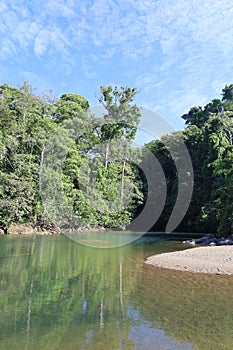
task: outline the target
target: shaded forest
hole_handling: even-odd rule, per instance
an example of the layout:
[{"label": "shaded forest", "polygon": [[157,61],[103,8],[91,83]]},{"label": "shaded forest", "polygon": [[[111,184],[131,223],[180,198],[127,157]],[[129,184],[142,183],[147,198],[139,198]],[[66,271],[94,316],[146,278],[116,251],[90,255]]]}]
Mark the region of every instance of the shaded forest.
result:
[{"label": "shaded forest", "polygon": [[[57,100],[50,94],[43,96],[37,96],[28,84],[24,83],[22,87],[16,88],[3,83],[0,87],[0,227],[6,234],[10,225],[18,223],[28,223],[34,227],[57,228],[89,228],[94,227],[117,228],[126,228],[144,207],[148,197],[147,181],[139,165],[144,156],[143,149],[136,149],[132,144],[136,134],[141,115],[140,108],[133,103],[137,90],[129,87],[101,87],[99,101],[106,113],[101,118],[91,114],[88,101],[79,94],[64,94]],[[176,230],[188,232],[210,232],[225,236],[233,233],[232,222],[233,211],[232,190],[233,170],[232,166],[233,152],[233,83],[223,89],[221,99],[215,99],[203,107],[197,106],[190,109],[188,113],[182,116],[186,123],[185,129],[152,141],[145,146],[158,160],[164,172],[167,189],[167,196],[165,206],[160,217],[151,230],[164,231],[176,201],[179,185],[177,170],[169,148],[173,148],[179,137],[184,141],[191,157],[194,174],[194,185],[192,198],[188,211]],[[158,205],[155,199],[153,206]]]}]

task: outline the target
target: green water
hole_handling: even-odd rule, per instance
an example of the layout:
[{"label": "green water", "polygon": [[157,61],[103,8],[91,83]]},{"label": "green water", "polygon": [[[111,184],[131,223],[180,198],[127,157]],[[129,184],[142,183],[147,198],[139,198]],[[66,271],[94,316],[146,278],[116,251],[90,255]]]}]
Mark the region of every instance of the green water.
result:
[{"label": "green water", "polygon": [[222,276],[195,274],[160,269],[144,264],[145,257],[155,253],[170,251],[185,248],[180,242],[148,239],[138,241],[122,247],[107,249],[99,249],[78,244],[61,235],[54,237],[26,237],[0,236],[0,349],[38,349],[49,350],[58,349],[71,350],[75,349],[112,350],[116,349],[155,350],[197,349],[204,350],[233,350],[233,276]]}]

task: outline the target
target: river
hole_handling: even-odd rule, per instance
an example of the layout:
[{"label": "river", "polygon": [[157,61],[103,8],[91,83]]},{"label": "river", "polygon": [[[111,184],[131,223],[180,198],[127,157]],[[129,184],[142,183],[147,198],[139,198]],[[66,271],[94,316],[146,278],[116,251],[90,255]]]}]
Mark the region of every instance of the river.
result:
[{"label": "river", "polygon": [[[63,235],[57,236],[0,236],[0,349],[51,350],[70,349],[107,350],[121,349],[130,350],[216,350],[232,350],[233,338],[233,276],[195,274],[156,268],[143,263],[145,258],[152,254],[177,250],[186,248],[181,242],[158,237],[146,237],[120,247],[112,248],[101,248],[88,246],[74,242]],[[106,238],[111,233],[105,233]]]}]

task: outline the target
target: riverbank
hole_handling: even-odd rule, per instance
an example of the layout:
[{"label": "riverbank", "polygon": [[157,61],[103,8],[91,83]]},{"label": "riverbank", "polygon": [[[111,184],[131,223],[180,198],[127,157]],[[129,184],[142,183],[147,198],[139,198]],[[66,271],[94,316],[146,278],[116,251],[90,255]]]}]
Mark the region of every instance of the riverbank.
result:
[{"label": "riverbank", "polygon": [[233,246],[213,246],[209,247],[201,247],[188,249],[186,250],[160,254],[148,257],[145,262],[147,264],[162,268],[199,273],[216,274],[220,274],[233,275]]},{"label": "riverbank", "polygon": [[[66,233],[64,229],[61,233],[61,230],[57,228],[51,227],[52,228],[33,227],[33,225],[27,224],[13,224],[15,225],[10,225],[7,231],[7,235],[58,235],[62,233]],[[105,227],[99,227],[93,228],[89,227],[91,228],[77,228],[77,230],[75,230],[75,233],[83,233],[92,231],[93,232],[100,232],[105,231]],[[6,234],[1,228],[0,231],[0,235],[2,235]],[[74,231],[68,230],[67,229],[67,233],[69,233]]]}]

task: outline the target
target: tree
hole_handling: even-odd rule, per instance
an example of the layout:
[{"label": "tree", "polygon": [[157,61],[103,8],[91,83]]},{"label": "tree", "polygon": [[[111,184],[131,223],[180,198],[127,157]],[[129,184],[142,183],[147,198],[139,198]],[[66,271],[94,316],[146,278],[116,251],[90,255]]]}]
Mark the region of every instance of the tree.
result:
[{"label": "tree", "polygon": [[228,100],[232,102],[233,102],[233,84],[229,84],[231,85],[226,85],[224,89],[222,89],[222,101],[226,101]]},{"label": "tree", "polygon": [[55,129],[56,125],[50,118],[53,111],[53,105],[46,100],[34,95],[31,87],[25,82],[21,88],[14,88],[6,84],[0,85],[0,111],[1,125],[0,130],[1,160],[0,171],[1,181],[0,200],[1,204],[0,223],[6,233],[8,226],[12,223],[25,222],[29,221],[37,226],[38,220],[41,215],[42,206],[40,202],[39,187],[39,179],[44,150],[46,141],[50,133]]},{"label": "tree", "polygon": [[109,160],[109,153],[110,141],[113,139],[123,139],[129,142],[134,139],[139,121],[141,115],[139,109],[136,105],[130,105],[134,98],[137,92],[136,88],[123,87],[119,88],[115,87],[114,90],[111,86],[107,87],[101,86],[101,96],[98,101],[103,105],[107,113],[104,116],[104,122],[101,128],[100,132],[101,142],[105,142],[105,166],[106,168]]}]

